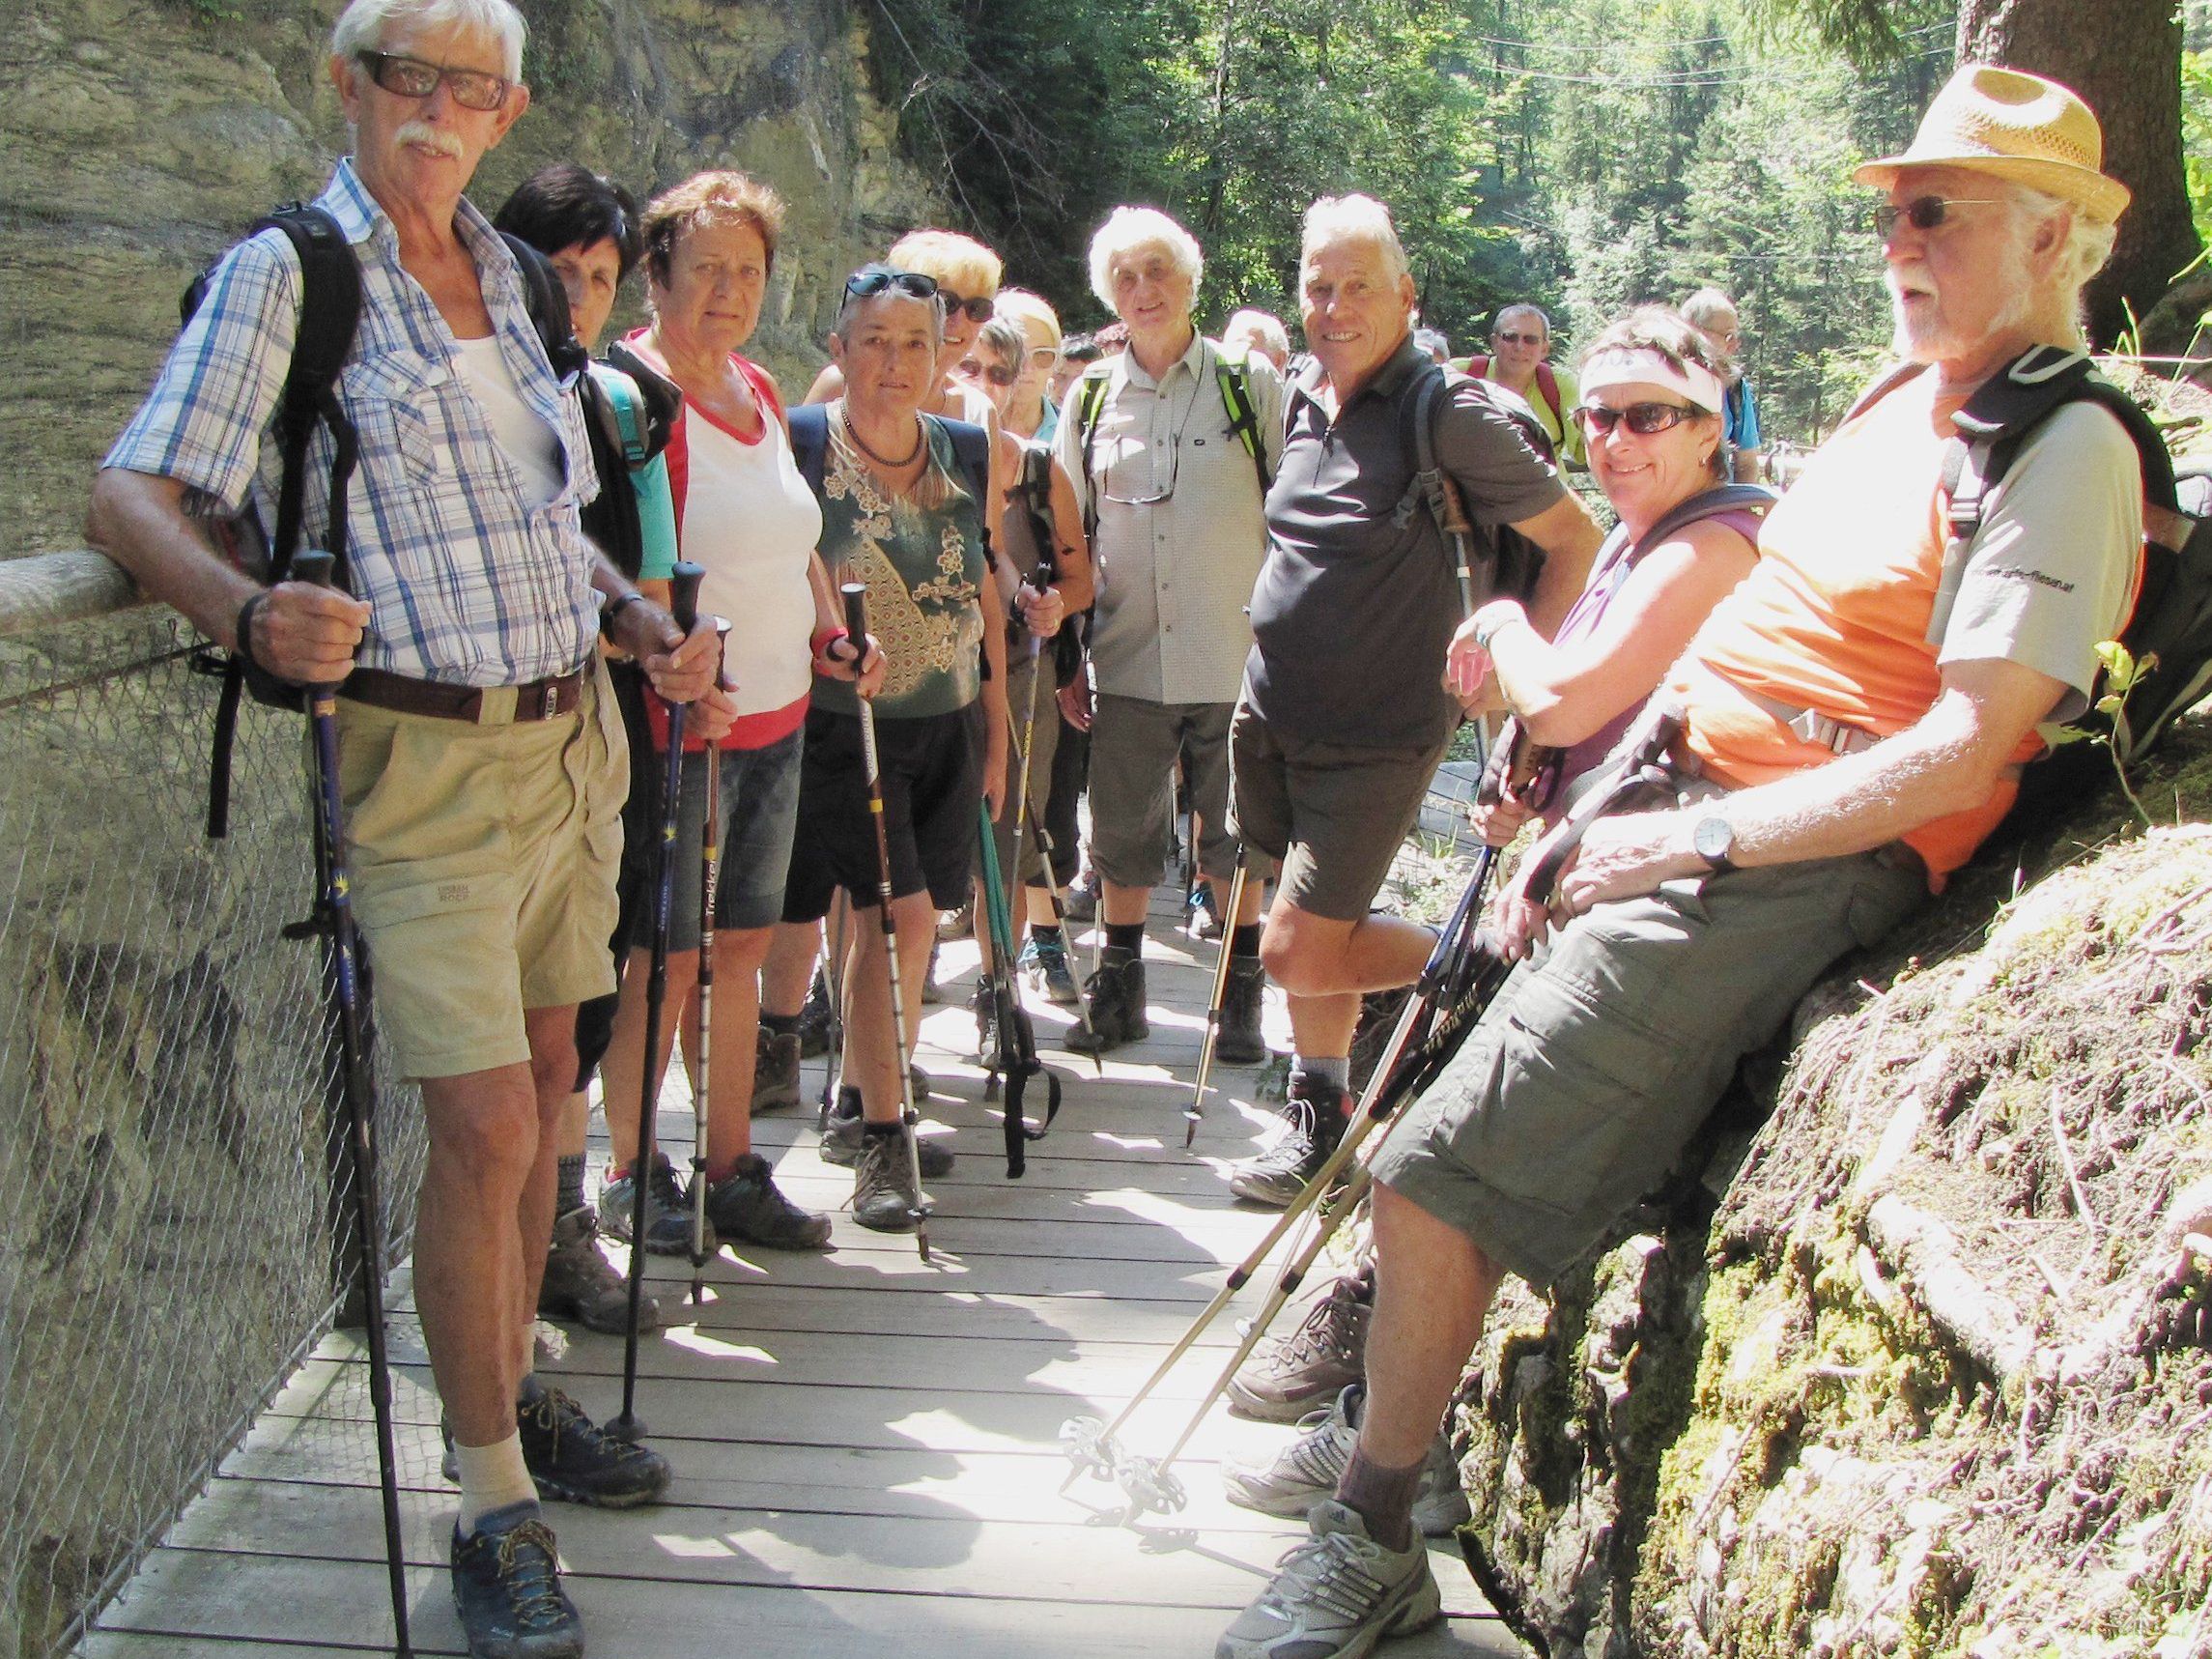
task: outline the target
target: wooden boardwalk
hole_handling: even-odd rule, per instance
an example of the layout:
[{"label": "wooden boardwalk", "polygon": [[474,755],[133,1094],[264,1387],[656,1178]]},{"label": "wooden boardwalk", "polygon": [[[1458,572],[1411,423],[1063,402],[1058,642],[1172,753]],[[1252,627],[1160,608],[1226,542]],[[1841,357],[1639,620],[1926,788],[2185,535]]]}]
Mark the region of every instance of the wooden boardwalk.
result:
[{"label": "wooden boardwalk", "polygon": [[[931,1185],[933,1262],[922,1265],[910,1239],[871,1234],[838,1215],[833,1252],[720,1254],[696,1312],[683,1299],[689,1264],[654,1258],[648,1271],[669,1324],[640,1351],[639,1412],[678,1473],[666,1504],[626,1514],[551,1507],[594,1659],[675,1659],[721,1652],[836,1659],[1101,1659],[1111,1655],[1203,1656],[1302,1529],[1226,1504],[1215,1473],[1224,1456],[1267,1456],[1291,1431],[1213,1414],[1179,1467],[1191,1498],[1184,1512],[1129,1518],[1118,1488],[1086,1478],[1061,1497],[1063,1419],[1116,1411],[1267,1225],[1268,1216],[1231,1199],[1219,1169],[1262,1143],[1271,1114],[1253,1101],[1255,1071],[1220,1068],[1195,1157],[1179,1145],[1215,949],[1175,933],[1161,911],[1149,951],[1153,1037],[1110,1058],[1103,1080],[1056,1047],[1063,1015],[1039,1010],[1040,1039],[1068,1088],[1062,1119],[1018,1184],[1005,1181],[995,1107],[985,1105],[965,1008],[929,1009],[920,1059],[937,1084],[924,1114],[961,1154],[951,1177]],[[282,1390],[81,1646],[86,1659],[203,1659],[389,1651],[390,1624],[363,1350],[334,1334]],[[437,1406],[402,1274],[393,1336],[414,1645],[423,1654],[464,1651],[443,1568],[454,1493],[440,1477]],[[1434,1549],[1449,1622],[1382,1649],[1392,1659],[1517,1659],[1524,1651],[1489,1611],[1449,1541]],[[755,1120],[755,1139],[800,1203],[832,1210],[850,1199],[851,1172],[819,1161],[811,1109]],[[1163,1451],[1234,1342],[1232,1310],[1122,1436],[1131,1451]],[[581,1333],[552,1372],[602,1419],[620,1404],[621,1340]],[[678,1157],[693,1133],[688,1092],[673,1074],[659,1121]],[[960,999],[974,980],[974,945],[946,945],[941,968]],[[1288,1027],[1271,992],[1269,1040],[1287,1047]]]}]

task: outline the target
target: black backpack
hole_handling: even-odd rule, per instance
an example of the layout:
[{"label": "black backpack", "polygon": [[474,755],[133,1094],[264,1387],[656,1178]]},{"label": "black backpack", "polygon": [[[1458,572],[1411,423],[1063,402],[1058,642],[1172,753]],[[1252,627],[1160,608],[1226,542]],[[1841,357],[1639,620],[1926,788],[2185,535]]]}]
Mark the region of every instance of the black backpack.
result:
[{"label": "black backpack", "polygon": [[[269,586],[284,580],[299,544],[307,454],[318,425],[326,427],[331,436],[327,537],[337,585],[350,590],[345,493],[357,461],[357,435],[336,397],[336,383],[357,329],[363,299],[360,266],[342,229],[326,211],[311,204],[287,203],[249,227],[247,240],[272,228],[285,234],[298,254],[302,273],[301,300],[293,352],[273,421],[282,465],[274,527],[264,527],[250,503],[241,515],[216,526],[216,537],[235,563]],[[208,836],[219,839],[227,834],[232,749],[241,690],[267,705],[298,711],[304,707],[304,692],[245,659],[243,654],[210,646],[194,652],[193,671],[221,678],[211,760]],[[575,337],[565,291],[546,257],[514,236],[501,233],[522,272],[527,309],[557,377],[582,379],[588,356]],[[188,322],[202,305],[216,261],[193,279],[180,300],[180,322]],[[601,454],[602,420],[588,420],[596,468],[604,481],[625,465]],[[635,537],[635,500],[631,499],[631,525]]]},{"label": "black backpack", "polygon": [[[1438,459],[1435,444],[1436,423],[1455,385],[1471,384],[1483,399],[1511,421],[1533,451],[1546,463],[1557,466],[1553,442],[1533,410],[1517,394],[1489,381],[1464,376],[1432,363],[1424,363],[1402,392],[1399,408],[1402,451],[1411,462],[1413,475],[1392,514],[1393,523],[1402,529],[1417,509],[1427,508],[1450,546],[1454,535],[1454,517],[1445,493],[1453,487]],[[1533,593],[1545,561],[1542,548],[1508,524],[1487,526],[1470,519],[1469,529],[1484,543],[1488,561],[1487,593],[1477,593],[1477,606],[1485,596],[1505,595],[1525,599]]]}]

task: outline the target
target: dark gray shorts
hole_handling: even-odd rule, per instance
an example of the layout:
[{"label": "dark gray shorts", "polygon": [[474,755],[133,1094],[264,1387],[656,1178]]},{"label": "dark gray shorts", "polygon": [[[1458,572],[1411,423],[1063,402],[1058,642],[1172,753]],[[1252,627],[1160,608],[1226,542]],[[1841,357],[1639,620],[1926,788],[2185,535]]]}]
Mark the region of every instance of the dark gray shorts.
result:
[{"label": "dark gray shorts", "polygon": [[[796,822],[804,741],[803,729],[758,750],[723,750],[718,763],[722,822],[715,920],[718,929],[748,930],[769,927],[780,918]],[[685,755],[678,829],[674,849],[669,937],[672,951],[697,949],[702,869],[701,844],[706,804],[706,756],[702,753]],[[651,834],[658,834],[661,796],[666,775],[666,754],[653,754],[640,784],[652,792]],[[653,901],[649,886],[629,939],[634,950],[652,947]]]},{"label": "dark gray shorts", "polygon": [[[1011,732],[1007,755],[1004,809],[993,828],[999,867],[1010,890],[1016,885],[1046,886],[1035,827],[1042,822],[1048,807],[1062,725],[1050,657],[1041,659],[1043,688],[1036,689],[1037,670],[1026,653],[1008,661],[1007,678]],[[1027,741],[1027,787],[1021,803],[1015,799],[1021,791],[1015,752]],[[1016,804],[1021,805],[1023,821],[1017,825]]]},{"label": "dark gray shorts", "polygon": [[1355,922],[1365,917],[1413,824],[1446,744],[1417,750],[1364,747],[1305,739],[1276,731],[1245,702],[1237,703],[1229,745],[1234,792],[1230,827],[1254,852],[1281,862],[1278,895],[1315,916]]},{"label": "dark gray shorts", "polygon": [[1660,1184],[1727,1084],[1741,1056],[1768,1042],[1821,973],[1844,952],[1875,943],[1926,896],[1924,876],[1872,853],[1667,883],[1656,894],[1603,905],[1574,921],[1512,977],[1432,1087],[1410,1106],[1375,1159],[1375,1179],[1468,1235],[1491,1259],[1541,1289],[1597,1247],[1639,1199]]},{"label": "dark gray shorts", "polygon": [[1236,848],[1228,821],[1229,766],[1228,746],[1232,703],[1166,703],[1102,694],[1098,696],[1091,733],[1092,860],[1105,880],[1123,887],[1150,888],[1160,881],[1171,845],[1175,770],[1179,754],[1188,770],[1191,806],[1202,821],[1198,863],[1203,873],[1223,880],[1233,873]]}]

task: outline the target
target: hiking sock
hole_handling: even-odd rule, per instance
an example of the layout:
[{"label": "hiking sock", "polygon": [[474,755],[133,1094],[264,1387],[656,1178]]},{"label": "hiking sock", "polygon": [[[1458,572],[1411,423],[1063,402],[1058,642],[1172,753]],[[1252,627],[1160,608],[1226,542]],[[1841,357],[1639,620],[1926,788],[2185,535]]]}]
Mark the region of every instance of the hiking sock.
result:
[{"label": "hiking sock", "polygon": [[1292,1082],[1302,1076],[1319,1082],[1331,1083],[1341,1093],[1348,1089],[1349,1061],[1347,1056],[1312,1056],[1293,1054],[1291,1066]]},{"label": "hiking sock", "polygon": [[1339,1501],[1361,1515],[1374,1541],[1396,1553],[1411,1549],[1413,1539],[1412,1511],[1426,1461],[1425,1457],[1403,1469],[1380,1466],[1368,1459],[1363,1445],[1356,1445],[1336,1489]]},{"label": "hiking sock", "polygon": [[800,1034],[802,1015],[796,1013],[788,1015],[774,1014],[763,1008],[758,1015],[759,1026],[773,1036],[796,1036]]},{"label": "hiking sock", "polygon": [[1141,956],[1145,933],[1145,923],[1124,925],[1111,924],[1106,925],[1104,942],[1106,947],[1126,950],[1134,956]]},{"label": "hiking sock", "polygon": [[1230,953],[1232,957],[1254,958],[1260,954],[1262,923],[1237,924],[1233,930],[1230,936]]},{"label": "hiking sock", "polygon": [[480,1517],[516,1503],[536,1503],[538,1494],[525,1462],[519,1429],[514,1429],[503,1440],[479,1447],[455,1443],[461,1488],[458,1530],[465,1536],[473,1531]]},{"label": "hiking sock", "polygon": [[560,1155],[556,1160],[556,1193],[555,1216],[565,1216],[585,1206],[584,1188],[586,1154],[579,1153],[572,1155]]}]

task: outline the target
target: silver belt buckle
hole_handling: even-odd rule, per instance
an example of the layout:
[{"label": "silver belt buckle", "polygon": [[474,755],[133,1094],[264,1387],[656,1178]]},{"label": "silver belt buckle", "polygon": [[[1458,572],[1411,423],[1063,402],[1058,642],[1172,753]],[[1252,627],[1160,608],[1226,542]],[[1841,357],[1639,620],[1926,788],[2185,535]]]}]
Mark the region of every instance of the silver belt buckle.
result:
[{"label": "silver belt buckle", "polygon": [[556,680],[543,687],[541,694],[541,720],[551,720],[559,713],[559,685]]}]

